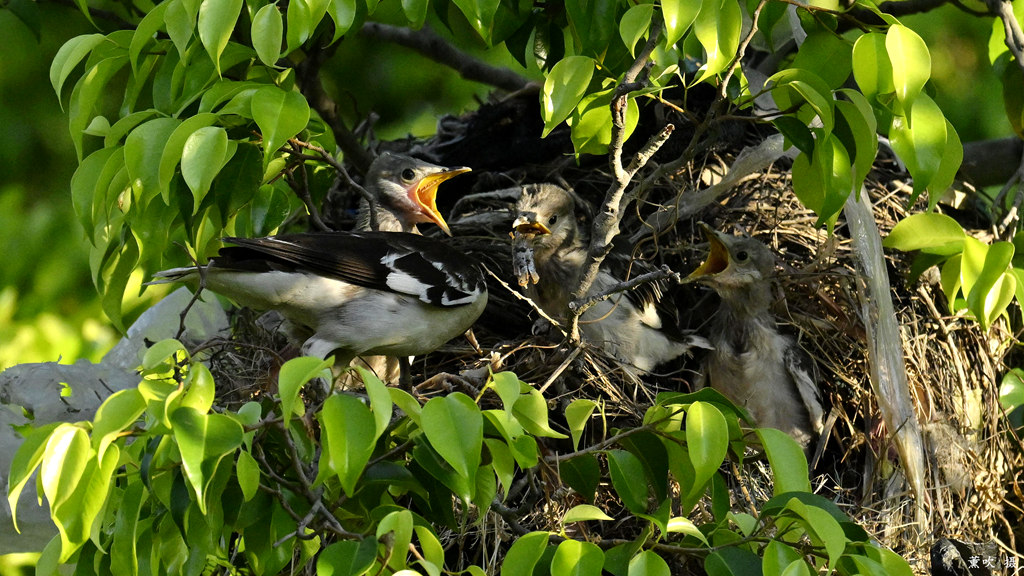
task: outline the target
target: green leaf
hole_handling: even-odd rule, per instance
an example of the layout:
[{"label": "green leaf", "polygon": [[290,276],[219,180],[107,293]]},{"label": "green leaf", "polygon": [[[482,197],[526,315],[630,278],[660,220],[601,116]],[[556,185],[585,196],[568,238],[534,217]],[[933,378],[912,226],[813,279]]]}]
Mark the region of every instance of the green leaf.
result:
[{"label": "green leaf", "polygon": [[[909,202],[913,202],[918,194],[931,186],[933,180],[942,167],[943,160],[946,156],[945,146],[949,140],[946,129],[948,124],[941,110],[927,94],[920,94],[916,99],[916,104],[910,112],[910,117],[894,116],[890,132],[890,142],[893,149],[905,163],[913,179],[914,194]],[[945,189],[932,191],[936,194],[941,194]]]},{"label": "green leaf", "polygon": [[769,81],[775,84],[772,90],[772,95],[780,109],[786,110],[806,104],[810,110],[803,109],[800,119],[809,124],[815,116],[819,119],[826,134],[830,134],[834,127],[835,121],[834,102],[830,88],[823,80],[811,71],[803,70],[787,69],[770,77]]},{"label": "green leaf", "polygon": [[322,409],[318,416],[322,430],[325,434],[324,447],[321,457],[321,466],[334,473],[338,477],[346,495],[353,496],[357,482],[362,474],[373,452],[375,424],[373,416],[368,408],[358,399],[347,394],[333,394],[325,401]]},{"label": "green leaf", "polygon": [[370,408],[374,415],[375,425],[374,441],[380,437],[386,430],[390,423],[394,405],[386,385],[372,372],[360,366],[352,366],[359,374],[370,402]]},{"label": "green leaf", "polygon": [[617,2],[613,0],[565,0],[565,6],[571,30],[580,41],[580,52],[601,59],[607,52],[615,32],[617,19]]},{"label": "green leaf", "polygon": [[7,498],[11,513],[12,522],[17,532],[17,505],[24,487],[42,461],[46,454],[46,450],[51,434],[61,423],[55,422],[34,429],[25,436],[24,440],[17,449],[11,462],[8,474]]},{"label": "green leaf", "polygon": [[239,452],[236,464],[236,477],[245,502],[249,502],[257,495],[261,474],[260,469],[258,464],[254,458],[248,451],[243,450]]},{"label": "green leaf", "polygon": [[734,546],[730,546],[716,550],[706,557],[704,563],[704,568],[709,576],[756,576],[760,573],[761,561],[756,555],[748,550]]},{"label": "green leaf", "polygon": [[532,576],[535,568],[543,555],[547,546],[549,538],[549,532],[532,532],[518,538],[509,549],[500,570],[500,576]]},{"label": "green leaf", "polygon": [[628,576],[671,576],[671,571],[667,562],[654,552],[650,550],[644,550],[632,558],[629,563]]},{"label": "green leaf", "polygon": [[102,459],[107,447],[112,442],[128,428],[135,423],[145,410],[146,402],[137,388],[132,388],[118,391],[108,397],[98,409],[93,420],[93,428],[91,436],[91,444],[96,453],[98,458]]},{"label": "green leaf", "polygon": [[854,175],[854,188],[859,190],[864,180],[872,168],[878,150],[877,122],[867,99],[861,93],[851,90],[843,90],[842,92],[850,100],[837,100],[834,104],[838,113],[837,118],[836,135],[843,143],[853,161]]},{"label": "green leaf", "polygon": [[829,511],[805,503],[795,498],[787,503],[786,508],[793,511],[803,520],[802,525],[807,532],[814,546],[823,546],[827,552],[829,560],[828,565],[834,569],[839,558],[843,554],[848,540],[841,526]]},{"label": "green leaf", "polygon": [[586,425],[589,420],[591,415],[598,404],[592,400],[584,398],[579,398],[572,401],[566,409],[565,414],[567,425],[569,426],[573,444],[573,449],[578,450],[581,436]]},{"label": "green leaf", "polygon": [[64,423],[55,428],[48,438],[39,472],[39,482],[43,489],[42,493],[50,503],[51,510],[58,508],[73,495],[75,488],[79,485],[86,470],[95,455],[90,446],[90,441],[84,429],[76,425]]},{"label": "green leaf", "polygon": [[186,141],[182,151],[181,162],[182,177],[192,191],[194,200],[193,205],[193,215],[197,213],[215,177],[230,158],[231,154],[227,132],[223,128],[215,126],[208,126],[199,129],[192,133]]},{"label": "green leaf", "polygon": [[566,512],[562,520],[563,525],[575,522],[594,520],[610,521],[614,519],[595,506],[584,504],[575,506]]},{"label": "green leaf", "polygon": [[252,96],[251,103],[252,117],[262,132],[264,152],[264,170],[268,166],[276,151],[306,127],[310,116],[309,107],[304,97],[297,92],[283,90],[275,86],[266,86],[256,91]]},{"label": "green leaf", "polygon": [[595,455],[589,453],[585,453],[560,463],[559,469],[561,480],[574,490],[587,502],[594,502],[597,489],[600,483],[601,477],[600,465]]},{"label": "green leaf", "polygon": [[105,191],[109,183],[109,178],[103,179],[107,162],[115,152],[124,152],[119,148],[102,148],[92,153],[83,160],[73,174],[70,185],[71,189],[73,206],[83,229],[87,231],[92,231],[95,225],[94,217],[96,212],[95,208],[100,207],[105,211]]},{"label": "green leaf", "polygon": [[506,497],[514,479],[515,461],[508,445],[501,440],[493,438],[485,438],[484,441],[491,458],[491,463],[498,480],[503,488]]},{"label": "green leaf", "polygon": [[542,118],[545,124],[542,137],[546,137],[555,127],[565,120],[574,109],[586,93],[594,72],[594,59],[584,56],[569,56],[556,63],[546,78],[541,96],[542,112]]},{"label": "green leaf", "polygon": [[365,538],[359,541],[353,540],[345,540],[329,544],[317,557],[316,576],[357,576],[365,574],[371,569],[375,561],[378,543],[376,538]]},{"label": "green leaf", "polygon": [[[666,46],[672,46],[680,40],[696,19],[701,9],[701,2],[696,2],[692,0],[662,0],[662,7],[665,29]],[[635,44],[635,40],[633,44],[626,43],[632,49]],[[651,21],[648,17],[647,24]],[[708,8],[713,8],[710,4]]]},{"label": "green leaf", "polygon": [[[175,168],[181,160],[185,145],[191,135],[197,130],[211,125],[218,121],[219,116],[213,113],[201,112],[184,120],[177,126],[168,138],[163,148],[160,160],[159,171],[159,187],[161,191],[168,191],[174,175]],[[169,192],[164,198],[165,203],[170,204]]]},{"label": "green leaf", "polygon": [[539,391],[532,389],[528,393],[520,396],[513,408],[513,415],[523,428],[535,436],[563,439],[568,437],[554,430],[549,426],[548,417],[547,401]]},{"label": "green leaf", "polygon": [[498,0],[454,0],[455,5],[459,8],[475,31],[480,35],[484,42],[490,45],[492,40],[491,33],[495,15],[499,4]]},{"label": "green leaf", "polygon": [[702,68],[703,72],[696,82],[703,82],[726,70],[735,58],[739,46],[742,20],[742,14],[738,2],[731,0],[712,0],[709,4],[703,5],[693,25],[695,34],[706,54],[706,63]]},{"label": "green leaf", "polygon": [[63,44],[54,57],[50,67],[49,75],[50,81],[59,100],[63,102],[60,98],[64,82],[71,73],[89,54],[95,47],[105,40],[104,34],[89,34],[74,37]]},{"label": "green leaf", "polygon": [[280,57],[284,31],[283,17],[276,3],[271,3],[261,8],[254,16],[251,29],[251,34],[253,46],[261,62],[270,67],[276,67],[277,62]]},{"label": "green leaf", "polygon": [[779,576],[796,562],[803,562],[803,556],[791,546],[778,540],[772,539],[765,548],[762,563],[762,569],[764,576]]},{"label": "green leaf", "polygon": [[173,118],[156,118],[137,127],[127,137],[125,143],[125,165],[132,182],[132,188],[141,208],[145,208],[151,200],[159,196],[168,197],[167,188],[161,188],[160,172],[162,155],[166,144],[180,122]]},{"label": "green leaf", "polygon": [[885,45],[892,69],[893,83],[898,100],[902,103],[905,111],[911,111],[915,101],[930,76],[931,62],[929,51],[923,39],[908,27],[898,24],[889,27],[886,34]]},{"label": "green leaf", "polygon": [[953,183],[955,179],[963,160],[963,147],[958,134],[952,124],[946,119],[946,140],[939,166],[928,185],[929,195],[929,210],[933,210]]},{"label": "green leaf", "polygon": [[483,436],[483,422],[482,415],[473,400],[464,394],[456,392],[446,397],[432,399],[423,407],[421,417],[423,431],[435,450],[459,475],[473,483],[477,469],[480,465]]},{"label": "green leaf", "polygon": [[411,512],[403,509],[387,514],[378,525],[375,537],[379,540],[388,533],[393,533],[388,542],[392,550],[402,552],[392,554],[388,565],[394,569],[405,568],[406,552],[412,540],[413,526],[413,516]]},{"label": "green leaf", "polygon": [[392,402],[417,426],[422,428],[421,415],[422,407],[416,399],[409,393],[397,388],[390,387],[387,389]]},{"label": "green leaf", "polygon": [[281,404],[281,415],[286,425],[292,415],[300,415],[304,413],[304,408],[302,404],[298,403],[299,393],[302,387],[311,380],[319,376],[326,376],[330,378],[326,373],[334,363],[331,359],[323,360],[309,356],[294,358],[286,362],[280,369],[278,379],[278,387]]},{"label": "green leaf", "polygon": [[961,309],[967,304],[957,305],[956,295],[959,294],[961,287],[961,274],[962,254],[956,254],[948,259],[943,265],[941,269],[941,283],[949,308],[955,312]]},{"label": "green leaf", "polygon": [[619,23],[619,34],[623,42],[629,50],[631,55],[635,56],[635,52],[636,44],[643,38],[649,34],[650,27],[654,11],[655,5],[653,4],[638,4],[629,8],[623,15]]},{"label": "green leaf", "polygon": [[[1013,244],[1009,242],[997,242],[983,251],[984,259],[980,266],[980,271],[969,289],[966,279],[962,279],[967,295],[968,307],[979,321],[983,330],[987,330],[991,324],[1006,308],[1012,300],[1016,289],[1016,278],[1007,272],[1014,252]],[[968,269],[968,262],[977,256],[976,251],[965,249],[962,274]],[[979,267],[977,262],[970,262],[970,267],[975,270]],[[969,246],[975,246],[973,242],[968,242]]]},{"label": "green leaf", "polygon": [[168,34],[176,48],[180,58],[185,59],[189,43],[193,36],[200,6],[198,0],[169,0],[165,15],[165,21]]},{"label": "green leaf", "polygon": [[608,458],[608,466],[613,486],[616,492],[630,511],[635,514],[647,513],[648,504],[648,489],[642,461],[633,454],[624,450],[612,450],[607,452]]},{"label": "green leaf", "polygon": [[598,546],[589,542],[584,542],[568,539],[559,544],[551,561],[551,573],[568,576],[601,576],[604,560],[604,554]]},{"label": "green leaf", "polygon": [[522,383],[514,373],[505,371],[493,374],[487,386],[493,388],[502,401],[503,408],[507,414],[511,414],[514,406],[520,397],[522,388]]},{"label": "green leaf", "polygon": [[350,29],[355,20],[357,11],[356,4],[356,0],[331,0],[329,14],[333,20],[335,25],[335,32],[332,43],[336,42],[343,35]]},{"label": "green leaf", "polygon": [[728,449],[729,437],[728,428],[725,418],[719,410],[711,404],[703,402],[694,402],[687,411],[686,427],[685,431],[689,456],[695,472],[694,486],[703,487],[724,461]]},{"label": "green leaf", "polygon": [[138,63],[139,56],[147,45],[153,40],[155,36],[161,29],[165,27],[165,21],[164,16],[169,3],[161,3],[152,8],[143,18],[136,29],[132,37],[128,52],[131,67],[134,75],[139,76]]},{"label": "green leaf", "polygon": [[128,63],[127,55],[106,58],[87,70],[81,79],[76,83],[71,95],[68,109],[69,127],[78,159],[82,159],[83,147],[83,132],[96,115],[95,108],[100,100],[104,96],[107,85],[111,78]]},{"label": "green leaf", "polygon": [[[411,28],[418,29],[422,27],[425,21],[429,4],[429,0],[402,0],[402,8],[407,20],[408,20]],[[472,10],[471,6],[469,9]]]},{"label": "green leaf", "polygon": [[680,533],[692,536],[696,538],[706,545],[710,545],[706,537],[692,521],[685,517],[675,517],[670,519],[667,525],[667,533]]},{"label": "green leaf", "polygon": [[937,213],[917,213],[909,216],[900,221],[883,241],[883,246],[906,252],[917,250],[925,250],[930,253],[942,255],[952,255],[963,251],[966,235],[962,227],[956,220],[949,216]]},{"label": "green leaf", "polygon": [[877,100],[880,95],[892,93],[895,91],[893,68],[886,49],[887,37],[879,33],[870,33],[860,36],[854,44],[852,61],[854,77],[863,94],[871,101]]},{"label": "green leaf", "polygon": [[999,390],[999,400],[1003,409],[1008,412],[1020,406],[1024,405],[1024,371],[1020,368],[1013,368],[1003,376]]},{"label": "green leaf", "polygon": [[852,71],[852,43],[830,30],[819,29],[807,35],[792,63],[792,68],[809,71],[822,79],[830,89],[837,89],[845,83]]},{"label": "green leaf", "polygon": [[774,494],[797,491],[811,492],[807,461],[800,445],[787,434],[779,430],[767,428],[758,428],[757,433],[762,442],[773,473],[774,485]]},{"label": "green leaf", "polygon": [[203,0],[199,7],[198,20],[198,27],[199,37],[215,66],[218,76],[221,76],[220,58],[228,44],[243,5],[243,0]]},{"label": "green leaf", "polygon": [[202,413],[209,413],[215,398],[215,382],[212,374],[206,365],[197,362],[190,365],[186,385],[187,389],[182,401],[182,406],[189,406]]},{"label": "green leaf", "polygon": [[806,561],[801,558],[792,562],[782,571],[781,576],[812,576],[811,570]]},{"label": "green leaf", "polygon": [[[172,429],[180,451],[185,477],[197,496],[196,503],[202,513],[207,512],[206,490],[218,462],[225,456],[239,447],[243,439],[243,431],[238,422],[222,414],[203,414],[190,407],[179,407],[170,416]],[[204,466],[208,462],[212,465]]]}]

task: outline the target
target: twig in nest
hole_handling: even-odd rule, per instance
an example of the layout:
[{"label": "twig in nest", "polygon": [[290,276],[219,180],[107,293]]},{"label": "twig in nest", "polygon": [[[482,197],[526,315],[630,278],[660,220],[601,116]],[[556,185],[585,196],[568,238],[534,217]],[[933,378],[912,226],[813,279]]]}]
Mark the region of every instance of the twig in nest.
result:
[{"label": "twig in nest", "polygon": [[547,314],[530,298],[521,294],[510,286],[488,268],[483,266],[484,270],[510,293],[517,298],[528,303],[534,311],[538,313],[543,318],[561,331],[565,336],[566,332],[562,324]]},{"label": "twig in nest", "polygon": [[672,270],[666,265],[662,265],[660,269],[637,276],[629,280],[621,282],[598,294],[592,295],[582,300],[575,300],[569,303],[570,309],[576,314],[580,316],[596,304],[607,299],[616,294],[634,289],[644,284],[669,279],[679,283],[683,282],[680,274]]}]

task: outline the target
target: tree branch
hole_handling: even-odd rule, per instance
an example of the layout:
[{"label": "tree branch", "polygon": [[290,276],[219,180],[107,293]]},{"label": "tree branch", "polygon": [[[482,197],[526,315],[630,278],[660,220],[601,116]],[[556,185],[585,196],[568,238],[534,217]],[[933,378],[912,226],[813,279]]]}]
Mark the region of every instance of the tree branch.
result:
[{"label": "tree branch", "polygon": [[337,114],[337,103],[326,93],[319,75],[321,67],[334,53],[340,43],[336,43],[329,47],[312,51],[296,68],[296,79],[301,92],[306,98],[310,105],[331,129],[338,145],[350,163],[361,172],[365,173],[373,159],[369,151],[364,148],[357,137]]},{"label": "tree branch", "polygon": [[374,22],[366,22],[360,32],[366,36],[407,47],[434,61],[453,69],[465,79],[494,86],[509,92],[514,92],[525,88],[528,83],[526,79],[510,70],[489,65],[454,47],[443,38],[428,28],[417,30]]},{"label": "tree branch", "polygon": [[574,313],[581,315],[594,305],[609,298],[613,295],[631,290],[644,284],[669,279],[673,280],[678,283],[682,281],[680,274],[670,269],[667,265],[663,265],[660,269],[637,276],[627,281],[621,282],[598,294],[592,295],[581,301],[574,301],[570,303],[570,308]]},{"label": "tree branch", "polygon": [[[625,125],[625,113],[627,108],[629,93],[646,85],[646,78],[638,84],[637,77],[649,69],[649,60],[662,33],[663,23],[660,19],[655,19],[652,24],[648,40],[616,88],[611,104],[612,132],[609,154],[614,181],[606,194],[601,211],[594,220],[587,259],[579,274],[579,283],[572,295],[572,301],[578,302],[585,298],[596,278],[606,255],[611,251],[613,238],[619,234],[623,211],[636,195],[625,193],[636,173],[643,168],[654,154],[667,140],[674,129],[673,124],[668,124],[652,137],[642,149],[633,157],[628,167],[623,165],[623,146],[626,140]],[[579,342],[578,322],[580,313],[570,306],[569,315],[569,337],[572,342]]]}]

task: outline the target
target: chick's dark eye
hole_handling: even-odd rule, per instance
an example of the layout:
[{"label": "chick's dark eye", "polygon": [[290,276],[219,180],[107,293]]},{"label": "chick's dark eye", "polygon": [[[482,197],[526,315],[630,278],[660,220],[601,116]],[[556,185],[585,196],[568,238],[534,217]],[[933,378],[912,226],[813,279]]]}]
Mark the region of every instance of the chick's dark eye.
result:
[{"label": "chick's dark eye", "polygon": [[557,215],[553,215],[549,218],[548,222],[548,226],[553,225],[557,222],[558,218],[558,216]]},{"label": "chick's dark eye", "polygon": [[415,172],[411,168],[407,168],[402,171],[401,176],[403,180],[410,181],[415,178]]},{"label": "chick's dark eye", "polygon": [[749,256],[747,252],[745,251],[741,251],[736,254],[736,259],[739,261],[745,261],[747,260]]}]

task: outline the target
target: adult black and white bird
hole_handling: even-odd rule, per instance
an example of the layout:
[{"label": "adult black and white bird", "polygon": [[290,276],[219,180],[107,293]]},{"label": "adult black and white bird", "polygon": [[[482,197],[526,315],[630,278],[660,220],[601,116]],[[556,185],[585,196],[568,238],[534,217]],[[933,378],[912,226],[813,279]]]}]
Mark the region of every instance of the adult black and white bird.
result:
[{"label": "adult black and white bird", "polygon": [[365,187],[375,203],[376,230],[352,232],[316,232],[251,239],[225,238],[228,245],[204,267],[175,268],[157,273],[155,283],[184,282],[199,284],[254,309],[277,311],[285,320],[283,328],[301,347],[302,354],[324,357],[335,354],[337,364],[347,365],[354,357],[368,355],[409,356],[427,353],[466,331],[484,310],[488,294],[480,264],[439,240],[416,235],[416,223],[433,222],[447,232],[449,228],[436,208],[437,185],[469,168],[444,168],[403,155],[384,153],[371,164]]},{"label": "adult black and white bird", "polygon": [[227,245],[206,266],[169,269],[157,274],[158,282],[196,282],[245,306],[262,310],[276,309],[288,322],[293,336],[302,334],[302,354],[325,358],[335,353],[337,364],[346,365],[357,355],[413,356],[430,352],[467,330],[479,316],[487,303],[487,292],[482,271],[476,263],[437,240],[406,232],[316,232],[250,239],[226,238]]},{"label": "adult black and white bird", "polygon": [[[545,313],[557,319],[565,319],[572,292],[578,285],[580,275],[587,258],[587,244],[578,225],[575,199],[567,190],[553,184],[525,185],[516,206],[516,218],[513,224],[514,234],[525,241],[532,254],[536,273],[520,279],[520,284],[527,285],[527,293]],[[663,311],[672,304],[663,300],[663,283],[652,282],[597,303],[580,317],[580,329],[585,340],[601,348],[620,361],[644,372],[650,372],[658,365],[690,352],[701,340],[674,330],[675,318],[667,318]],[[590,290],[590,294],[599,294],[620,284],[631,271],[634,277],[645,271],[641,262],[627,262],[616,275],[602,268]]]},{"label": "adult black and white bird", "polygon": [[789,434],[807,450],[815,436],[821,433],[824,414],[813,361],[803,351],[793,337],[780,332],[772,307],[774,302],[772,279],[775,274],[775,256],[767,246],[753,238],[731,236],[701,225],[710,245],[707,259],[687,278],[706,284],[716,291],[722,302],[711,321],[709,339],[713,348],[706,357],[704,378],[706,383],[746,410],[754,421],[752,425],[779,429]]}]

